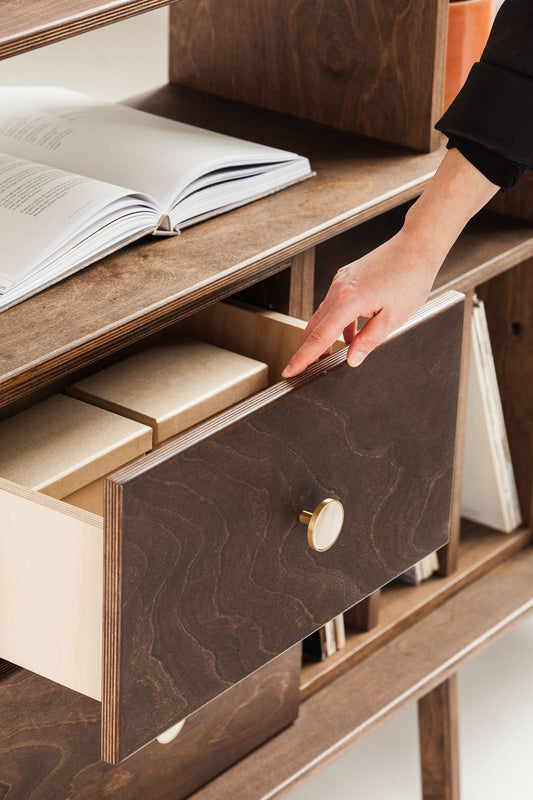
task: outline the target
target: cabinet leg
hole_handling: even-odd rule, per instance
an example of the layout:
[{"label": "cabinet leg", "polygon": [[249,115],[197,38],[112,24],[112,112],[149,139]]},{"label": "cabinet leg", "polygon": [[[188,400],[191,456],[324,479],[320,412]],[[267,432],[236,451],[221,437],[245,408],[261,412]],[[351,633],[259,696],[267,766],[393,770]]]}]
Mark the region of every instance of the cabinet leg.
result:
[{"label": "cabinet leg", "polygon": [[315,248],[313,247],[298,254],[291,259],[290,276],[289,305],[289,315],[305,320],[310,319],[313,313],[314,307],[314,302],[313,298],[314,292]]},{"label": "cabinet leg", "polygon": [[421,698],[418,703],[419,736],[421,761],[423,800],[460,800],[459,777],[458,736],[457,693],[456,675],[454,675]]}]

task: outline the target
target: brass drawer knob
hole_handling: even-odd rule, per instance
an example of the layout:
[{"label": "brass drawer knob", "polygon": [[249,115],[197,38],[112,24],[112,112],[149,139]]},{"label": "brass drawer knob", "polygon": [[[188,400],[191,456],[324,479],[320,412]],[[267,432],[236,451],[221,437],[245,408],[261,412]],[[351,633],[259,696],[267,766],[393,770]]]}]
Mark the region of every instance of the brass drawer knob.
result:
[{"label": "brass drawer knob", "polygon": [[336,541],[342,528],[344,517],[344,510],[340,501],[331,498],[327,498],[318,505],[314,512],[302,511],[299,517],[299,521],[308,525],[308,542],[311,548],[317,551],[322,552],[331,548]]}]

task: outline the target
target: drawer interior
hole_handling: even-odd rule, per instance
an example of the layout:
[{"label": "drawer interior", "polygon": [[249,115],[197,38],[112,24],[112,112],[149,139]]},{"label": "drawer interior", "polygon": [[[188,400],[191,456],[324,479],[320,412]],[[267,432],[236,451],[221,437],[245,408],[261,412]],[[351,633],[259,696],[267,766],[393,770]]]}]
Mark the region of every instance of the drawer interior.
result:
[{"label": "drawer interior", "polygon": [[[2,554],[0,561],[0,658],[18,664],[96,699],[101,700],[104,478],[98,479],[60,501],[6,480],[0,476],[0,543]],[[162,339],[184,336],[193,337],[268,363],[270,385],[279,380],[282,368],[299,345],[305,323],[274,312],[256,312],[252,309],[226,304],[218,304],[168,329]]]},{"label": "drawer interior", "polygon": [[[294,379],[279,382],[280,371],[299,345],[304,324],[279,314],[223,305],[211,308],[167,330],[166,336],[194,336],[269,364],[270,387],[168,441],[105,479],[105,513],[94,514],[0,479],[1,546],[9,556],[0,560],[0,656],[102,701],[103,759],[115,764],[244,678],[436,548],[447,540],[463,310],[458,294],[431,302],[357,370],[348,369],[340,352]],[[318,507],[326,496],[344,503],[346,521],[339,544],[323,554],[309,548],[301,515]]]}]

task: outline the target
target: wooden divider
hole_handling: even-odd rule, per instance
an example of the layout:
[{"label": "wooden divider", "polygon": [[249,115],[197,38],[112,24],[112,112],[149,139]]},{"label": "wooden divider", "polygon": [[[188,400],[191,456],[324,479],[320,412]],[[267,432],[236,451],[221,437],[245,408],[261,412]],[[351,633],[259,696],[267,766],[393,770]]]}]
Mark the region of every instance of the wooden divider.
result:
[{"label": "wooden divider", "polygon": [[169,66],[171,82],[295,115],[331,126],[423,150],[434,149],[442,137],[433,130],[433,124],[442,112],[445,49],[448,6],[447,0],[404,0],[398,3],[387,0],[350,0],[337,4],[314,0],[226,0],[222,3],[215,0],[182,0],[171,7]]}]

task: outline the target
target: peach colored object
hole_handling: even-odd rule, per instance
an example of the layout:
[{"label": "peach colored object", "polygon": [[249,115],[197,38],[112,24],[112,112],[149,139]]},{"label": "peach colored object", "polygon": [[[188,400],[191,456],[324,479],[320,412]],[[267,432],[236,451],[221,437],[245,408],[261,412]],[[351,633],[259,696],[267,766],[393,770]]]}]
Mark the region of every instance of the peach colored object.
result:
[{"label": "peach colored object", "polygon": [[493,0],[451,0],[449,6],[449,14],[444,97],[444,110],[448,107],[461,88],[467,77],[472,64],[479,60],[489,34],[492,20]]}]

